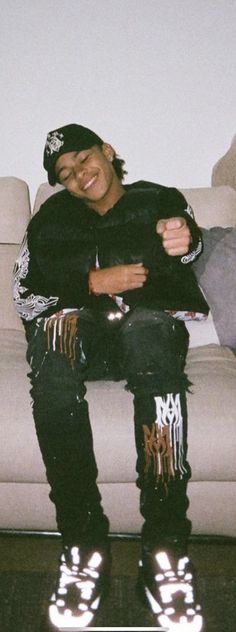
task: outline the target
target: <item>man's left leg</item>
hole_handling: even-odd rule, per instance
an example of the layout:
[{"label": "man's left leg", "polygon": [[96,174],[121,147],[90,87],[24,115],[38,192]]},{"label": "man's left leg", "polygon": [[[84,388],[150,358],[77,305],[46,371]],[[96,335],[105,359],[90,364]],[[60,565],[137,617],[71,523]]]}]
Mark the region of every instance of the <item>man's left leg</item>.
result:
[{"label": "man's left leg", "polygon": [[188,381],[184,371],[184,367],[188,345],[188,334],[184,324],[162,312],[151,309],[138,308],[128,315],[121,329],[120,347],[122,351],[122,366],[129,390],[134,394],[134,411],[135,437],[137,453],[137,484],[140,489],[140,510],[144,518],[142,533],[142,557],[140,561],[140,573],[139,584],[153,611],[157,616],[158,623],[169,630],[185,632],[185,629],[199,632],[202,628],[202,619],[196,599],[193,577],[193,569],[187,554],[188,538],[191,531],[191,524],[187,517],[188,504],[187,485],[191,473],[187,458],[187,417],[186,392]]},{"label": "man's left leg", "polygon": [[88,309],[46,319],[41,318],[34,324],[28,339],[28,349],[27,356],[31,369],[30,376],[34,419],[40,449],[46,469],[47,479],[51,489],[50,498],[55,505],[58,528],[62,536],[63,548],[54,589],[49,606],[49,617],[52,625],[61,630],[78,629],[90,625],[107,590],[109,580],[111,560],[110,547],[108,536],[109,522],[103,511],[100,492],[97,483],[98,474],[88,407],[85,397],[86,389],[84,382],[87,376],[88,366],[96,365],[98,351],[104,343],[103,331],[98,327],[92,313]]}]

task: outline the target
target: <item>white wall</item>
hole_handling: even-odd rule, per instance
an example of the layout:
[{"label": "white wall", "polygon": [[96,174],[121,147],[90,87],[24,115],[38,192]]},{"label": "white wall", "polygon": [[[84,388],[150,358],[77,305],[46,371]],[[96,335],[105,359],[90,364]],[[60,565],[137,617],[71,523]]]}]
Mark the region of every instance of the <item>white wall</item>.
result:
[{"label": "white wall", "polygon": [[129,173],[126,181],[143,178],[181,187],[206,186],[210,184],[212,166],[227,149],[236,130],[236,38],[235,34],[236,12],[236,0],[0,0],[0,40],[1,134],[0,175],[14,175],[26,180],[30,184],[32,199],[38,185],[45,177],[41,162],[45,137],[50,129],[72,122],[88,125],[113,145],[126,160]]}]

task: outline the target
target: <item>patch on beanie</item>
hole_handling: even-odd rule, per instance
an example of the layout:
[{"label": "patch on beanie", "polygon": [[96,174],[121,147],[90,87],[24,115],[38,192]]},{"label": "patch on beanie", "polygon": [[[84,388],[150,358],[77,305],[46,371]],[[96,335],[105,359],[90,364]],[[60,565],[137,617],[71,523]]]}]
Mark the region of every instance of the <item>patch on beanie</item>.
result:
[{"label": "patch on beanie", "polygon": [[64,135],[56,130],[57,131],[50,132],[47,137],[45,148],[45,150],[48,156],[50,155],[50,156],[55,152],[59,152],[61,147],[64,145]]}]

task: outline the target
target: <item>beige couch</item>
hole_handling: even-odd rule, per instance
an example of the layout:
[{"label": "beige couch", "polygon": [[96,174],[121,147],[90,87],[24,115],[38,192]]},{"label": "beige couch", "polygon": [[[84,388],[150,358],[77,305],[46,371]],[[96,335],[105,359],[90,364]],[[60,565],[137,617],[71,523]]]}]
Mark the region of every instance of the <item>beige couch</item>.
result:
[{"label": "beige couch", "polygon": [[[27,374],[28,368],[25,358],[26,346],[22,325],[14,310],[12,299],[11,276],[14,261],[30,216],[29,192],[26,183],[14,177],[0,178],[0,256],[1,260],[0,365],[1,436],[0,443],[0,529],[56,531],[54,507],[48,497],[49,490],[33,424]],[[188,354],[187,371],[190,379],[193,383],[193,394],[188,394],[189,420],[189,458],[192,468],[192,479],[189,485],[190,508],[189,517],[193,520],[193,534],[210,534],[236,536],[236,359],[231,349],[220,345],[211,315],[207,322],[192,322],[188,325],[190,333],[190,349]],[[99,482],[105,510],[109,516],[112,533],[139,533],[142,522],[139,512],[139,494],[135,484],[135,452],[133,434],[133,419],[132,396],[124,390],[123,383],[96,382],[88,384],[88,395],[99,473]],[[183,191],[194,209],[197,221],[202,226],[208,227],[213,225],[232,226],[236,224],[236,193],[227,186]],[[46,185],[41,185],[37,196],[35,210],[37,210],[42,200],[54,191]]]}]

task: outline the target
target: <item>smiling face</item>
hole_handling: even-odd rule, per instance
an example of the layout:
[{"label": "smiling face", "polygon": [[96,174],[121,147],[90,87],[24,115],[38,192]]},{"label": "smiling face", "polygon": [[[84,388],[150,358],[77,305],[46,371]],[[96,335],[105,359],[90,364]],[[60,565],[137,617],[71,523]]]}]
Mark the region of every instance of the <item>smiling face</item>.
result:
[{"label": "smiling face", "polygon": [[92,208],[101,215],[105,214],[118,200],[124,193],[124,189],[113,167],[112,162],[114,155],[114,151],[109,144],[104,143],[101,147],[95,146],[78,152],[74,151],[63,154],[58,158],[55,167],[55,171],[57,179],[69,192],[70,194],[83,200],[88,206]]}]

